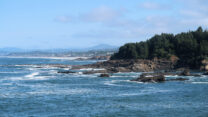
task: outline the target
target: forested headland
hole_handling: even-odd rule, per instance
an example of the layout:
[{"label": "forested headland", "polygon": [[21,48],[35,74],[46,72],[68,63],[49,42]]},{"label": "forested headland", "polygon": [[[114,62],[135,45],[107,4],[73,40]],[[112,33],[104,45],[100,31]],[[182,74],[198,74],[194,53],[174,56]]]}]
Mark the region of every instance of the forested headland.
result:
[{"label": "forested headland", "polygon": [[202,27],[197,27],[199,28],[195,31],[183,32],[179,34],[173,35],[175,34],[171,34],[163,33],[159,35],[156,35],[146,41],[143,41],[135,43],[128,43],[120,47],[118,52],[111,56],[112,61],[113,60],[122,59],[147,59],[151,60],[156,58],[161,59],[169,59],[172,57],[174,57],[178,59],[177,65],[181,66],[185,67],[184,66],[192,68],[199,68],[201,64],[201,60],[208,59],[208,30],[203,30]]}]

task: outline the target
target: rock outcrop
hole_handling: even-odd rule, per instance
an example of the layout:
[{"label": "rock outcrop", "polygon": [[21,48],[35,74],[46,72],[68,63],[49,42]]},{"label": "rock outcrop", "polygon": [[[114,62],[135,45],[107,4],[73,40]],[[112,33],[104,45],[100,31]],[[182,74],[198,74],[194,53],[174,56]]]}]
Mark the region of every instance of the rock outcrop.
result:
[{"label": "rock outcrop", "polygon": [[201,64],[202,62],[201,70],[208,71],[208,60],[202,60],[202,61]]},{"label": "rock outcrop", "polygon": [[84,71],[83,74],[88,74],[101,73],[107,73],[107,71],[105,70],[92,70],[88,71]]},{"label": "rock outcrop", "polygon": [[201,75],[197,74],[190,73],[190,70],[188,69],[186,69],[180,73],[179,76],[188,76],[201,77]]},{"label": "rock outcrop", "polygon": [[203,73],[203,75],[208,75],[208,72],[204,72],[206,73]]},{"label": "rock outcrop", "polygon": [[169,60],[160,59],[156,60],[152,60],[134,59],[131,59],[127,60],[110,60],[102,62],[98,62],[98,63],[87,65],[75,66],[74,65],[72,69],[90,68],[102,68],[106,69],[108,73],[125,72],[145,72],[161,70],[169,70],[174,68],[174,63]]},{"label": "rock outcrop", "polygon": [[164,82],[165,80],[165,79],[164,75],[160,74],[151,74],[153,75],[147,74],[144,74],[140,75],[140,77],[136,79],[130,81],[146,82]]},{"label": "rock outcrop", "polygon": [[189,79],[187,78],[183,78],[169,79],[166,80],[165,75],[164,77],[164,73],[144,73],[142,74],[141,74],[139,78],[131,80],[132,81],[143,82],[147,82],[152,83],[157,82],[172,81],[185,81]]},{"label": "rock outcrop", "polygon": [[183,76],[190,76],[191,74],[190,75],[190,70],[188,69],[184,69],[186,70],[182,71],[180,75]]},{"label": "rock outcrop", "polygon": [[108,74],[100,74],[99,78],[100,77],[110,77],[110,75]]}]

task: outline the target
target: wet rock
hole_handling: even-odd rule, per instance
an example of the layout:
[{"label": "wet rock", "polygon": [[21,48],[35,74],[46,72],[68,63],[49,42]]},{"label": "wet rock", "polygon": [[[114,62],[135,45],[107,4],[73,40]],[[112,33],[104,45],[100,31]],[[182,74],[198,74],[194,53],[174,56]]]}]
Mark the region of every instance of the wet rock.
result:
[{"label": "wet rock", "polygon": [[185,81],[190,79],[186,78],[177,78],[175,79],[170,79],[165,81]]},{"label": "wet rock", "polygon": [[184,76],[190,76],[191,74],[190,75],[190,70],[188,69],[183,70],[185,71],[181,71],[183,72],[179,75]]},{"label": "wet rock", "polygon": [[146,82],[161,82],[165,81],[165,79],[164,75],[160,74],[144,74],[140,75],[140,77],[136,79],[130,81]]},{"label": "wet rock", "polygon": [[123,67],[118,67],[114,69],[116,70],[114,71],[119,72],[130,72],[132,71],[127,68]]},{"label": "wet rock", "polygon": [[75,73],[77,72],[71,71],[67,70],[69,71],[58,71],[58,73],[65,73],[66,74]]},{"label": "wet rock", "polygon": [[105,70],[93,70],[89,71],[84,71],[83,74],[89,74],[102,73],[107,73],[107,71]]},{"label": "wet rock", "polygon": [[188,76],[201,77],[201,75],[197,74],[192,74],[194,73],[191,74],[189,69],[186,69],[179,74],[177,75],[182,76]]},{"label": "wet rock", "polygon": [[100,77],[110,77],[110,75],[108,74],[100,74],[99,78]]},{"label": "wet rock", "polygon": [[201,63],[202,63],[201,70],[208,71],[208,60],[204,59],[206,60],[202,60]]},{"label": "wet rock", "polygon": [[203,75],[208,75],[208,72],[204,72],[206,73],[203,73]]},{"label": "wet rock", "polygon": [[153,60],[134,59],[129,59],[127,60],[110,60],[87,65],[81,65],[73,66],[72,69],[92,68],[105,68],[108,72],[108,73],[125,72],[146,72],[153,71],[164,70],[168,70],[172,69],[174,65],[171,61],[163,59]]}]

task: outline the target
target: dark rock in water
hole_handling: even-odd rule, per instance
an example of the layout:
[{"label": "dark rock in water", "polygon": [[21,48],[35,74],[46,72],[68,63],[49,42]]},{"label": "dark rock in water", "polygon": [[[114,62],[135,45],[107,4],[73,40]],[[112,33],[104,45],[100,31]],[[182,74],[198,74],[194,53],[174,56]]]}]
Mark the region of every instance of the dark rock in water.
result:
[{"label": "dark rock in water", "polygon": [[89,74],[102,73],[107,73],[107,71],[105,70],[93,70],[89,71],[84,71],[83,74]]},{"label": "dark rock in water", "polygon": [[181,81],[190,80],[186,78],[177,78],[175,79],[170,79],[165,81]]},{"label": "dark rock in water", "polygon": [[69,71],[58,71],[58,73],[65,73],[66,74],[75,73],[77,72]]},{"label": "dark rock in water", "polygon": [[185,69],[184,71],[181,71],[183,72],[179,75],[184,76],[190,76],[191,75],[189,69]]},{"label": "dark rock in water", "polygon": [[99,78],[100,77],[110,77],[110,75],[108,74],[100,74]]},{"label": "dark rock in water", "polygon": [[191,74],[189,69],[186,69],[180,73],[179,76],[188,76],[201,77],[201,75],[197,74]]},{"label": "dark rock in water", "polygon": [[157,82],[172,81],[181,81],[190,80],[187,78],[179,78],[166,80],[164,75],[167,73],[144,73],[142,74],[141,74],[139,78],[131,80],[131,81],[146,82]]},{"label": "dark rock in water", "polygon": [[203,73],[203,75],[208,75],[208,72],[204,72],[206,73]]},{"label": "dark rock in water", "polygon": [[197,77],[201,77],[201,75],[197,74],[192,74],[191,76]]},{"label": "dark rock in water", "polygon": [[136,79],[130,81],[146,82],[161,82],[165,81],[165,79],[164,75],[160,74],[151,74],[153,75],[147,74],[144,74],[140,75],[140,77]]}]

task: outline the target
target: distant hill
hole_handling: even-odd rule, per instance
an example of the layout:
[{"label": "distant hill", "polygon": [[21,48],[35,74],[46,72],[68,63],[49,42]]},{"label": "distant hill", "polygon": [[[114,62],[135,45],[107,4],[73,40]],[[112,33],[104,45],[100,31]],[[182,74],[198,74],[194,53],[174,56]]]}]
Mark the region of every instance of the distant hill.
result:
[{"label": "distant hill", "polygon": [[101,44],[92,47],[86,48],[68,48],[64,49],[60,48],[50,49],[29,49],[11,48],[0,48],[0,56],[71,56],[69,55],[76,56],[85,56],[89,54],[92,55],[105,55],[105,53],[115,53],[113,52],[117,51],[118,47],[105,44]]},{"label": "distant hill", "polygon": [[108,50],[119,49],[117,48],[119,47],[110,45],[104,44],[101,44],[91,47],[85,49],[90,50]]}]

